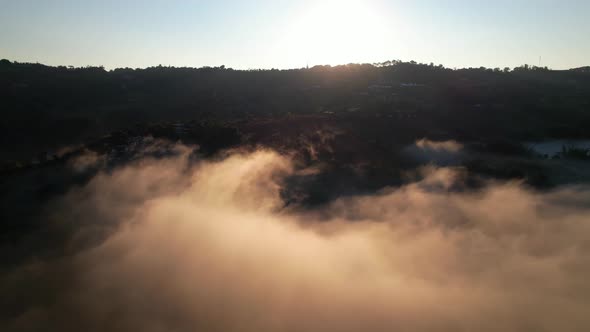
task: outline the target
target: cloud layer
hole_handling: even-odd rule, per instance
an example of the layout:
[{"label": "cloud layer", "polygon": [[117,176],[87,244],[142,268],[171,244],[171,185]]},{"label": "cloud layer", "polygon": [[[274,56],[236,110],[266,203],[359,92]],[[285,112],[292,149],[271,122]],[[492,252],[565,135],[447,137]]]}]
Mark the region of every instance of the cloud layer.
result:
[{"label": "cloud layer", "polygon": [[269,151],[230,154],[216,161],[191,162],[190,149],[179,147],[179,156],[158,159],[144,158],[109,173],[100,173],[87,184],[71,191],[52,205],[46,221],[75,226],[75,236],[68,240],[69,254],[49,259],[38,259],[2,271],[0,277],[3,317],[0,327],[3,331],[361,331],[586,331],[590,326],[590,285],[590,191],[586,188],[568,188],[549,193],[530,192],[517,183],[492,183],[478,192],[459,192],[448,190],[462,181],[460,173],[452,169],[429,169],[422,180],[372,195],[343,198],[313,211],[285,207],[280,195],[286,177],[299,173],[288,158]]}]

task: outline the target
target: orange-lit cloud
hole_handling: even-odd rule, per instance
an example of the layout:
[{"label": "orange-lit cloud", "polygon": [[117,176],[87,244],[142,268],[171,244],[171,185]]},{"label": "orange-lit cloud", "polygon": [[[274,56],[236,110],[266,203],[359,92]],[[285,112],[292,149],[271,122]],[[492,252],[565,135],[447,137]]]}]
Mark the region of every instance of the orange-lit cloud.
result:
[{"label": "orange-lit cloud", "polygon": [[[145,158],[109,174],[100,174],[86,185],[70,192],[55,207],[50,220],[75,220],[80,230],[70,245],[78,248],[72,256],[35,261],[1,274],[3,293],[18,294],[33,304],[0,324],[3,331],[377,331],[584,331],[590,328],[590,288],[587,282],[590,272],[590,192],[586,189],[567,189],[545,194],[529,192],[517,183],[493,184],[476,193],[452,193],[445,189],[461,178],[451,169],[431,169],[425,180],[372,195],[343,198],[315,211],[286,210],[279,196],[285,177],[296,172],[289,159],[270,151],[232,154],[221,160],[189,166],[189,150],[179,147],[180,156],[158,160]],[[106,224],[113,225],[103,241],[91,246],[84,246]]]}]

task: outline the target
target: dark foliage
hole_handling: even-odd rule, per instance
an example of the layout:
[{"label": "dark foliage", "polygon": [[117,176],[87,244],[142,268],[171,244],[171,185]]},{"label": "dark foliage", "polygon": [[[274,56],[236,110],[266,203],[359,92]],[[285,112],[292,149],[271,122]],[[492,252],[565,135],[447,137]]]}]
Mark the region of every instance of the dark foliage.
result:
[{"label": "dark foliage", "polygon": [[389,61],[378,64],[353,64],[335,67],[325,66],[293,70],[262,70],[244,71],[221,67],[190,68],[156,67],[144,69],[117,69],[108,71],[101,67],[52,67],[39,64],[19,63],[2,60],[0,64],[0,138],[3,153],[2,160],[28,160],[40,154],[68,145],[91,141],[113,131],[131,128],[138,123],[142,125],[191,120],[219,123],[232,127],[266,118],[321,116],[330,121],[344,123],[360,135],[370,133],[370,139],[378,141],[409,140],[423,136],[462,139],[529,139],[552,137],[590,137],[590,73],[585,67],[561,72],[527,65],[510,70],[475,68],[453,70],[439,66],[397,61]]}]

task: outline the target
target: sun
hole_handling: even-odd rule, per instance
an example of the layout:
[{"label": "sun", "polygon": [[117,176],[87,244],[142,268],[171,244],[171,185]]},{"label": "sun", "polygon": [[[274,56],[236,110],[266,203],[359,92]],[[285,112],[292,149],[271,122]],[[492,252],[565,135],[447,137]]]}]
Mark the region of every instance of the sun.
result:
[{"label": "sun", "polygon": [[293,56],[305,59],[312,64],[328,64],[333,65],[350,63],[369,62],[375,59],[382,59],[384,55],[384,50],[388,40],[386,22],[379,13],[378,8],[370,6],[369,1],[347,0],[328,0],[318,2],[306,10],[300,17],[296,19],[287,36]]}]

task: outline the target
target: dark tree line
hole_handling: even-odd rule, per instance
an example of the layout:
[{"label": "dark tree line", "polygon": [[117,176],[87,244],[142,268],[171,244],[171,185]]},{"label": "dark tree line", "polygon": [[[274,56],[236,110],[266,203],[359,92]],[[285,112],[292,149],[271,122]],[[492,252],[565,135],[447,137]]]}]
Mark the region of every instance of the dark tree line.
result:
[{"label": "dark tree line", "polygon": [[[449,69],[440,65],[395,61],[372,64],[355,64],[284,70],[236,70],[224,67],[182,68],[160,66],[143,69],[122,68],[110,70],[100,67],[57,67],[0,60],[0,139],[4,153],[3,160],[22,157],[41,151],[79,142],[140,123],[199,120],[233,123],[266,117],[275,117],[322,114],[343,119],[361,119],[385,118],[401,127],[414,128],[417,135],[436,131],[476,138],[480,135],[502,135],[508,137],[541,137],[590,136],[590,71],[588,67],[561,71],[526,65],[512,69],[480,68]],[[413,121],[411,126],[404,125],[404,121]]]}]

